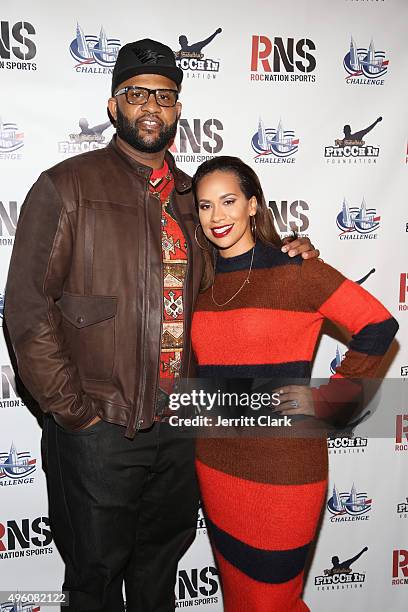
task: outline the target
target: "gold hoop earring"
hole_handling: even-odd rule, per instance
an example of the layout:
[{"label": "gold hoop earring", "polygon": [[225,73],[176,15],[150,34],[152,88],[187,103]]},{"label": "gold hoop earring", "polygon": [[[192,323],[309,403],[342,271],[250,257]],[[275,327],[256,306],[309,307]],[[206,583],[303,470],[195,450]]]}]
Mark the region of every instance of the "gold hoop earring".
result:
[{"label": "gold hoop earring", "polygon": [[202,231],[203,231],[200,223],[198,223],[195,228],[195,232],[194,234],[195,240],[197,244],[201,250],[208,250],[207,246],[203,247],[200,243],[197,237],[197,232],[200,227]]},{"label": "gold hoop earring", "polygon": [[251,231],[254,239],[256,242],[257,234],[257,230],[255,216],[254,214],[252,217],[251,215]]}]

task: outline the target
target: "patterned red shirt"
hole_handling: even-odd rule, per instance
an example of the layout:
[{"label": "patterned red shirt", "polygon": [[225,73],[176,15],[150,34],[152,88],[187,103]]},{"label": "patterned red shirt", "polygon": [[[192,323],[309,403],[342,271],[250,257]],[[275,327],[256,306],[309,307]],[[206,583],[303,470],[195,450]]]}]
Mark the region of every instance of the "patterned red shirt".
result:
[{"label": "patterned red shirt", "polygon": [[174,187],[174,180],[165,161],[161,169],[153,171],[150,178],[150,191],[159,197],[162,204],[162,215],[161,219],[162,241],[163,289],[163,323],[161,343],[162,345],[160,363],[160,387],[166,392],[172,387],[165,382],[170,382],[180,374],[181,360],[183,344],[183,323],[184,319],[183,296],[184,281],[187,267],[187,244],[181,229],[174,217],[169,200]]}]

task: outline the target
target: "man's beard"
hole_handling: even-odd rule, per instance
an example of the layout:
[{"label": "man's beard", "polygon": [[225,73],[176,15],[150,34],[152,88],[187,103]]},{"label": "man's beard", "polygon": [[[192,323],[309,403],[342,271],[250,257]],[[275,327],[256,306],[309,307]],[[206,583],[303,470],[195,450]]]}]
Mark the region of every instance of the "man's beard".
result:
[{"label": "man's beard", "polygon": [[116,129],[118,136],[125,141],[136,150],[145,153],[157,153],[168,147],[168,146],[175,138],[177,130],[178,118],[169,126],[162,125],[158,135],[154,140],[142,136],[136,123],[131,123],[118,107],[117,112]]}]

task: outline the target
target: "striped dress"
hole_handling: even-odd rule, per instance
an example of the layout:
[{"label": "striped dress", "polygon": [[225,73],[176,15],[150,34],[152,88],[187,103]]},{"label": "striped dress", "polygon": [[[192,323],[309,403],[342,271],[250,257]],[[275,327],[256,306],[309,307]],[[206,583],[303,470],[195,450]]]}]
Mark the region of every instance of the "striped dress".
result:
[{"label": "striped dress", "polygon": [[[298,612],[309,609],[301,599],[305,561],[315,534],[326,491],[328,470],[326,437],[236,437],[225,438],[202,438],[197,441],[196,466],[211,539],[222,580],[225,610],[229,612]],[[210,289],[199,295],[193,320],[192,339],[201,377],[230,378],[269,378],[277,381],[310,378],[312,359],[323,321],[327,318],[347,328],[352,334],[348,352],[330,383],[312,391],[318,416],[328,417],[335,406],[337,379],[373,377],[398,328],[396,321],[380,303],[360,286],[344,278],[338,271],[318,261],[290,258],[278,249],[258,241],[249,282],[229,304],[217,307],[212,300]],[[230,258],[218,258],[214,290],[217,303],[226,302],[246,279],[252,252]]]}]

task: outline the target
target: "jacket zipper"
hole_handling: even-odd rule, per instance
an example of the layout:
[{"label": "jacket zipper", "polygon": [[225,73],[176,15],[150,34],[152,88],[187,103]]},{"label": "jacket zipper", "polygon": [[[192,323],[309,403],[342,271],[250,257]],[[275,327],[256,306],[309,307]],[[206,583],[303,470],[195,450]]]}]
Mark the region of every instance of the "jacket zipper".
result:
[{"label": "jacket zipper", "polygon": [[[163,323],[164,311],[164,275],[163,266],[162,239],[162,227],[161,223],[162,217],[162,212],[161,212],[160,222],[160,268],[161,272],[160,276],[161,280],[161,292],[160,309],[161,313],[160,322],[159,350],[158,356],[157,371],[156,386],[153,404],[154,415],[155,414],[157,405],[157,400],[159,387],[160,375],[160,369],[162,346]],[[162,207],[162,203],[159,196],[155,196],[159,202],[160,210],[162,211]]]},{"label": "jacket zipper", "polygon": [[[146,374],[143,368],[143,373],[137,403],[134,427],[135,427],[135,432],[139,431],[143,422],[140,418],[142,410],[142,405],[141,398],[144,397],[146,382]],[[143,337],[139,340],[141,340],[142,352],[143,357],[146,349],[145,332],[146,326],[143,326]],[[149,178],[146,178],[146,183],[145,202],[149,199],[150,194],[149,187]],[[148,255],[148,247],[146,248],[145,263],[145,273],[147,277],[148,263],[149,258]],[[148,288],[146,282],[145,300],[147,300],[147,296],[149,292],[150,286],[150,282]],[[146,241],[146,245],[150,244],[148,238]],[[144,362],[144,358],[142,361],[142,364]]]}]

